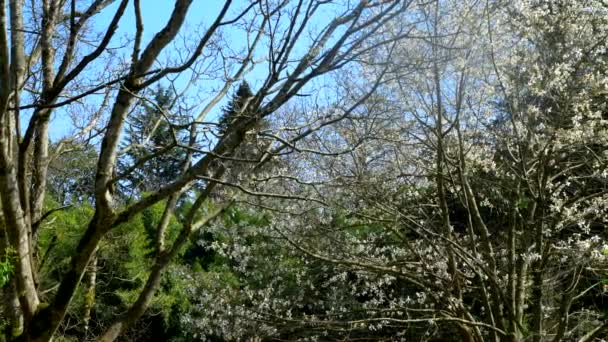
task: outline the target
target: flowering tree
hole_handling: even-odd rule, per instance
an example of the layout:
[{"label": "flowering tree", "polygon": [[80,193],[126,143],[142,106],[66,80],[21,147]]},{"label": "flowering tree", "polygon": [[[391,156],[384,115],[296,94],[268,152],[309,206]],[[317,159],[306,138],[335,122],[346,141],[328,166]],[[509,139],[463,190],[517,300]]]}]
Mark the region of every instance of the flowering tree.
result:
[{"label": "flowering tree", "polygon": [[[566,340],[591,341],[604,335],[608,327],[601,305],[606,267],[607,139],[606,90],[606,7],[602,1],[528,1],[498,2],[440,1],[418,5],[417,10],[384,27],[384,33],[397,35],[407,27],[410,37],[425,37],[418,40],[406,40],[390,49],[376,49],[365,58],[369,64],[340,80],[352,94],[358,85],[382,74],[386,81],[342,122],[292,149],[306,152],[289,159],[289,166],[305,171],[282,170],[264,185],[275,192],[295,191],[308,202],[292,203],[279,199],[247,202],[268,211],[269,222],[255,229],[228,230],[220,223],[215,229],[231,238],[212,247],[236,262],[233,274],[240,276],[241,286],[218,289],[203,287],[207,294],[199,309],[214,312],[216,332],[228,336],[273,336],[281,338],[389,338],[482,341],[557,341]],[[323,111],[342,111],[341,102]],[[227,330],[236,320],[243,331]],[[205,316],[199,329],[211,328]],[[262,243],[246,243],[254,236]],[[408,27],[408,19],[417,23]]]}]

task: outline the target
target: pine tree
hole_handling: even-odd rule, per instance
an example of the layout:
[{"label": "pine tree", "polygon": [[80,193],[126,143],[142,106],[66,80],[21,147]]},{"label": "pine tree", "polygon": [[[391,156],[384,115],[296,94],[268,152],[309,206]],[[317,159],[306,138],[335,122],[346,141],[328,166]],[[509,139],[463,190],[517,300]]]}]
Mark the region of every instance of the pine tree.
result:
[{"label": "pine tree", "polygon": [[218,130],[220,134],[225,134],[233,123],[241,117],[247,116],[246,110],[248,110],[247,106],[253,95],[253,94],[249,85],[246,81],[243,81],[237,90],[232,99],[227,106],[222,109],[223,113],[218,122]]},{"label": "pine tree", "polygon": [[[270,139],[260,136],[258,133],[270,127],[270,123],[265,119],[261,119],[246,133],[238,147],[230,154],[231,160],[223,160],[222,163],[226,168],[225,179],[232,183],[239,183],[242,175],[251,173],[256,163],[255,161],[260,159],[270,144]],[[244,80],[239,86],[227,106],[223,107],[223,114],[220,118],[218,124],[218,132],[222,135],[229,131],[234,123],[242,119],[249,118],[254,115],[256,109],[252,107],[250,101],[254,95],[248,83]]]},{"label": "pine tree", "polygon": [[[118,169],[119,173],[126,170],[137,161],[171,145],[174,141],[172,128],[167,121],[168,118],[172,123],[180,124],[186,121],[184,117],[170,114],[173,102],[173,97],[169,89],[159,86],[151,95],[153,103],[142,101],[139,106],[141,110],[135,112],[130,118],[126,130],[126,137],[124,146],[132,146],[119,162]],[[126,179],[127,184],[130,188],[140,192],[145,192],[154,190],[176,178],[181,171],[186,154],[184,149],[174,147],[165,153],[148,161],[131,173]],[[175,132],[178,141],[184,142],[187,136],[181,132]]]}]

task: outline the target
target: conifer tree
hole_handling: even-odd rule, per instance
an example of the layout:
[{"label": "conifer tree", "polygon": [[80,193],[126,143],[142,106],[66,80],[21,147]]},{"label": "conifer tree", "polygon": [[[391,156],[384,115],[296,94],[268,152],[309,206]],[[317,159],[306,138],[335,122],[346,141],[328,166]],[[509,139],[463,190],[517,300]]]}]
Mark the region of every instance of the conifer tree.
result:
[{"label": "conifer tree", "polygon": [[[265,138],[258,133],[268,129],[271,125],[267,119],[262,119],[247,133],[239,147],[231,154],[230,159],[223,160],[223,164],[226,169],[225,177],[228,182],[235,183],[241,183],[241,175],[252,173],[257,160],[259,160],[268,147],[272,139]],[[254,95],[248,83],[243,80],[227,105],[221,109],[223,112],[218,121],[218,133],[222,135],[229,131],[232,125],[239,120],[248,118],[255,114],[256,108],[253,108],[250,102]],[[268,170],[270,166],[266,165],[263,169]]]},{"label": "conifer tree", "polygon": [[220,134],[225,134],[233,123],[240,117],[244,117],[247,116],[247,107],[249,102],[253,96],[253,94],[249,85],[245,80],[240,85],[233,97],[226,107],[222,108],[223,113],[218,122],[218,130]]},{"label": "conifer tree", "polygon": [[[119,172],[126,170],[135,162],[160,150],[174,143],[174,134],[179,143],[186,139],[185,134],[173,129],[168,121],[174,124],[178,124],[185,120],[182,116],[171,114],[174,98],[169,89],[160,86],[152,93],[152,101],[141,101],[140,106],[141,110],[135,112],[130,118],[125,131],[126,137],[123,147],[129,147],[125,155],[119,162]],[[126,179],[131,189],[141,192],[151,191],[172,180],[180,173],[185,157],[186,151],[175,147],[160,156],[145,163],[132,172]]]}]

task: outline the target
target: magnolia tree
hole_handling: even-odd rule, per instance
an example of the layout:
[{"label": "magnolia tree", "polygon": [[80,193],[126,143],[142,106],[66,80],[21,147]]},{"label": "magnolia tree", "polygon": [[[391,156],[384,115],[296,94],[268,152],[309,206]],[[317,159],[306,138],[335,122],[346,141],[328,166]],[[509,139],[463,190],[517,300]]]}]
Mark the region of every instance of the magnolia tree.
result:
[{"label": "magnolia tree", "polygon": [[[337,81],[351,91],[381,75],[386,81],[361,103],[343,96],[356,107],[345,121],[327,128],[292,149],[305,152],[286,159],[288,166],[263,185],[275,192],[299,192],[300,202],[246,197],[247,204],[266,210],[265,220],[239,220],[240,230],[225,229],[235,222],[217,222],[213,229],[227,238],[210,247],[234,261],[232,274],[240,278],[239,286],[218,289],[208,284],[192,291],[200,295],[199,311],[183,318],[196,329],[235,338],[246,336],[272,336],[285,339],[342,338],[388,338],[481,341],[594,341],[608,330],[602,299],[608,261],[606,257],[607,192],[606,35],[607,7],[602,1],[522,1],[505,2],[439,1],[422,4],[382,29],[388,37],[407,31],[410,39],[385,49],[376,49],[363,57],[367,64]],[[342,103],[334,103],[323,111],[344,111]],[[308,103],[309,110],[320,108]]]},{"label": "magnolia tree", "polygon": [[[409,1],[360,1],[340,3],[312,0],[223,2],[214,14],[203,18],[202,29],[185,31],[188,15],[199,10],[192,0],[177,0],[160,30],[151,34],[146,28],[153,18],[146,17],[145,4],[138,0],[44,1],[11,0],[0,5],[0,64],[3,70],[0,85],[0,192],[2,201],[2,231],[15,266],[10,285],[4,288],[5,315],[11,318],[11,340],[49,341],[62,321],[86,270],[95,270],[94,256],[103,237],[154,204],[164,202],[164,212],[157,226],[153,263],[143,289],[128,311],[117,317],[99,340],[113,341],[141,316],[152,300],[164,270],[192,234],[222,213],[235,199],[221,195],[214,205],[209,204],[215,189],[227,184],[252,193],[239,180],[229,183],[221,180],[235,162],[261,165],[312,136],[321,128],[343,120],[348,115],[341,111],[323,113],[310,121],[306,118],[296,119],[300,126],[261,130],[260,121],[271,116],[293,97],[316,91],[313,80],[357,61],[368,51],[390,45],[408,34],[380,35],[372,46],[363,43],[376,36],[386,23],[406,11]],[[90,197],[93,213],[57,285],[50,288],[41,288],[39,265],[43,262],[36,248],[40,232],[53,226],[45,224],[61,207],[45,207],[50,163],[72,146],[85,143],[93,146],[96,161]],[[122,199],[117,190],[134,173],[175,150],[181,158],[177,172],[158,186]],[[224,97],[249,74],[254,80],[251,95],[240,108],[240,112],[219,130],[213,116],[218,114]],[[138,108],[157,111],[156,122],[144,137],[125,145],[122,136],[126,123]],[[244,139],[256,132],[274,140],[263,153],[245,158],[232,156]],[[173,238],[166,237],[166,228],[177,205],[185,197],[193,202],[185,214],[179,216],[181,228]],[[158,103],[148,90],[160,82],[170,89],[172,104]],[[75,134],[53,143],[49,137],[57,126],[64,126],[71,118]],[[366,90],[352,95],[365,97],[382,81],[379,77],[368,84]],[[159,142],[151,136],[163,126],[169,141]],[[126,162],[117,170],[118,159]],[[86,283],[94,286],[93,276]],[[125,29],[119,38],[119,28]]]}]

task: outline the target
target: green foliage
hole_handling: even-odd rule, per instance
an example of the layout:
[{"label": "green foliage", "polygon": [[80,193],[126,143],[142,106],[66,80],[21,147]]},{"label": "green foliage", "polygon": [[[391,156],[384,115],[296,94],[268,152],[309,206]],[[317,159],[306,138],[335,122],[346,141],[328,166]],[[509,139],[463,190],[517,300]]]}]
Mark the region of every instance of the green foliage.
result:
[{"label": "green foliage", "polygon": [[111,270],[107,280],[113,292],[124,306],[135,301],[146,280],[149,269],[153,262],[152,255],[153,247],[143,219],[143,213],[136,216],[130,221],[119,226],[112,230],[102,243],[98,251],[98,256],[102,265],[106,269]]},{"label": "green foliage", "polygon": [[9,281],[14,272],[15,264],[15,258],[14,251],[10,248],[5,248],[2,256],[0,256],[0,288],[3,288]]},{"label": "green foliage", "polygon": [[[163,213],[166,202],[163,201],[145,210],[129,221],[113,229],[102,240],[96,253],[98,264],[97,284],[93,319],[102,326],[109,323],[135,301],[147,279],[151,267],[154,261],[156,230]],[[93,209],[85,203],[57,211],[42,225],[38,247],[42,260],[41,281],[43,289],[52,289],[69,263],[80,239],[93,215]],[[179,317],[178,313],[187,310],[189,303],[184,292],[188,282],[183,278],[184,266],[176,265],[169,268],[162,279],[161,286],[150,309],[152,316],[144,316],[144,321],[160,313],[166,326],[175,325],[178,321],[172,321],[172,317]],[[81,319],[86,297],[86,286],[79,286],[69,308],[68,315],[74,319]],[[167,245],[174,241],[179,231],[180,225],[176,217],[171,216],[166,232]],[[47,210],[57,208],[60,204],[47,195],[45,206]],[[73,340],[82,340],[77,335]],[[2,267],[5,263],[0,263],[0,273]],[[66,339],[74,337],[66,335]]]},{"label": "green foliage", "polygon": [[[141,215],[141,219],[151,248],[152,247],[157,237],[157,231],[158,225],[162,218],[166,205],[166,201],[161,201],[143,211]],[[171,215],[165,233],[164,238],[167,245],[171,245],[178,235],[181,225],[178,221],[175,215]]]},{"label": "green foliage", "polygon": [[[75,252],[78,242],[93,215],[93,210],[87,203],[82,205],[69,207],[55,212],[52,215],[42,226],[38,243],[39,252],[42,258],[40,262],[42,266],[42,280],[48,282],[49,288],[53,285],[69,262],[70,258]],[[61,206],[48,195],[44,203],[47,210]]]},{"label": "green foliage", "polygon": [[530,199],[526,197],[521,197],[517,202],[517,208],[522,209],[527,209],[530,202]]}]

